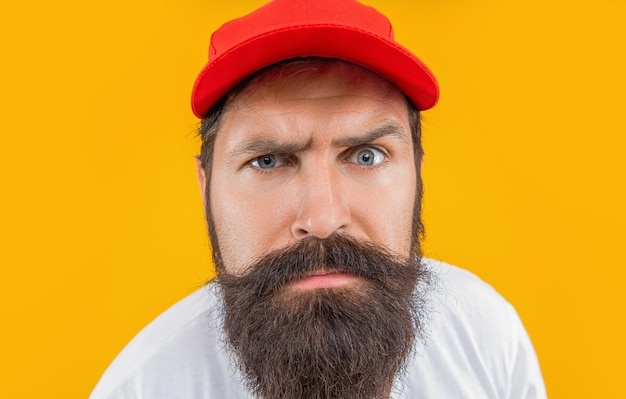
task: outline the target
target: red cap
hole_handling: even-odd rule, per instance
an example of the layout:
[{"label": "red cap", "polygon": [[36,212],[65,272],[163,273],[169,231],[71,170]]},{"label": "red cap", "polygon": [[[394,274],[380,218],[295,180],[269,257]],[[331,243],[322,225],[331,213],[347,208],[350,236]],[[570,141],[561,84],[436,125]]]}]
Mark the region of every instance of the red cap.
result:
[{"label": "red cap", "polygon": [[434,107],[440,94],[435,77],[425,64],[409,51],[394,41],[392,26],[387,18],[372,7],[363,5],[353,0],[274,0],[246,16],[227,22],[212,35],[208,63],[200,73],[195,82],[192,94],[192,108],[195,115],[202,119],[216,102],[241,80],[260,69],[286,59],[310,56],[339,59],[365,67],[393,83],[410,98],[419,111]]}]

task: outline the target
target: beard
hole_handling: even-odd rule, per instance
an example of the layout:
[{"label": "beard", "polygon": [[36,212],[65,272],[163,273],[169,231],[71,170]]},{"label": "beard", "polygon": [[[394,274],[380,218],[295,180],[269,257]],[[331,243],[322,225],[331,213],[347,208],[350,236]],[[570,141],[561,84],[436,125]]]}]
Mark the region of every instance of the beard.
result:
[{"label": "beard", "polygon": [[[388,398],[395,378],[402,372],[416,340],[421,334],[424,299],[420,298],[419,283],[428,281],[428,271],[422,266],[419,252],[407,260],[373,244],[359,241],[347,236],[336,234],[324,239],[306,238],[287,248],[269,253],[250,266],[245,275],[237,276],[225,272],[223,265],[217,264],[219,272],[215,282],[221,290],[223,305],[223,327],[227,343],[234,353],[249,389],[258,397],[267,399]],[[289,284],[321,269],[350,274],[358,278],[343,286],[308,290],[293,289]]]}]

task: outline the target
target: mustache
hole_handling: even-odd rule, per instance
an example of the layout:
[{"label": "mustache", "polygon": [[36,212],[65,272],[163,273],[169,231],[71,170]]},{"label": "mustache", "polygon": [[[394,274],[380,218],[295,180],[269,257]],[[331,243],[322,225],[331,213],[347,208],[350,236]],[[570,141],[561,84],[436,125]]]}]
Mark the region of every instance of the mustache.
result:
[{"label": "mustache", "polygon": [[272,251],[257,259],[246,268],[243,275],[236,276],[223,271],[217,277],[218,284],[227,287],[231,286],[252,293],[259,298],[272,295],[285,286],[314,272],[321,270],[351,274],[365,279],[391,293],[406,293],[407,284],[398,284],[399,281],[417,281],[423,273],[419,256],[411,257],[403,257],[381,246],[342,234],[336,233],[324,239],[309,237],[301,240],[285,248]]}]

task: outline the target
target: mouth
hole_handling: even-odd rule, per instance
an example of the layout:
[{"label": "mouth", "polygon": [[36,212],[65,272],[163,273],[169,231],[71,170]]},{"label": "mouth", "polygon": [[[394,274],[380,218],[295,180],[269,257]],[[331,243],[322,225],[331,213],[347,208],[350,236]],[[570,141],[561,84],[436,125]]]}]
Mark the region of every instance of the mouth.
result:
[{"label": "mouth", "polygon": [[356,275],[339,271],[329,270],[319,270],[310,273],[300,279],[296,280],[289,284],[289,287],[301,290],[312,290],[316,289],[341,287],[355,282],[358,278]]}]

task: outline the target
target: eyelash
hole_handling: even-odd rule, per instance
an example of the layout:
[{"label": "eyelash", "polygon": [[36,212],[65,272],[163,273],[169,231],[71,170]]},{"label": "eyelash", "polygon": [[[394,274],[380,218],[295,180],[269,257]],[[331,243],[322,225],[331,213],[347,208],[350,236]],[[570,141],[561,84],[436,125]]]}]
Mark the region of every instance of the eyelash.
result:
[{"label": "eyelash", "polygon": [[381,153],[383,158],[380,162],[374,165],[363,165],[355,163],[356,166],[365,169],[372,170],[376,170],[383,166],[389,158],[388,152],[384,149],[378,146],[369,144],[371,145],[365,145],[354,147],[349,150],[349,155],[345,158],[344,162],[349,162],[346,160],[353,156],[358,155],[359,152],[365,149],[372,149],[376,151]]},{"label": "eyelash", "polygon": [[267,156],[273,156],[283,161],[285,165],[278,165],[281,166],[288,166],[293,164],[292,159],[292,155],[287,154],[273,153],[266,154],[260,155],[248,160],[247,164],[254,172],[262,174],[267,174],[272,172],[276,167],[270,168],[262,168],[258,166],[253,165],[253,162],[257,161],[260,158]]}]

